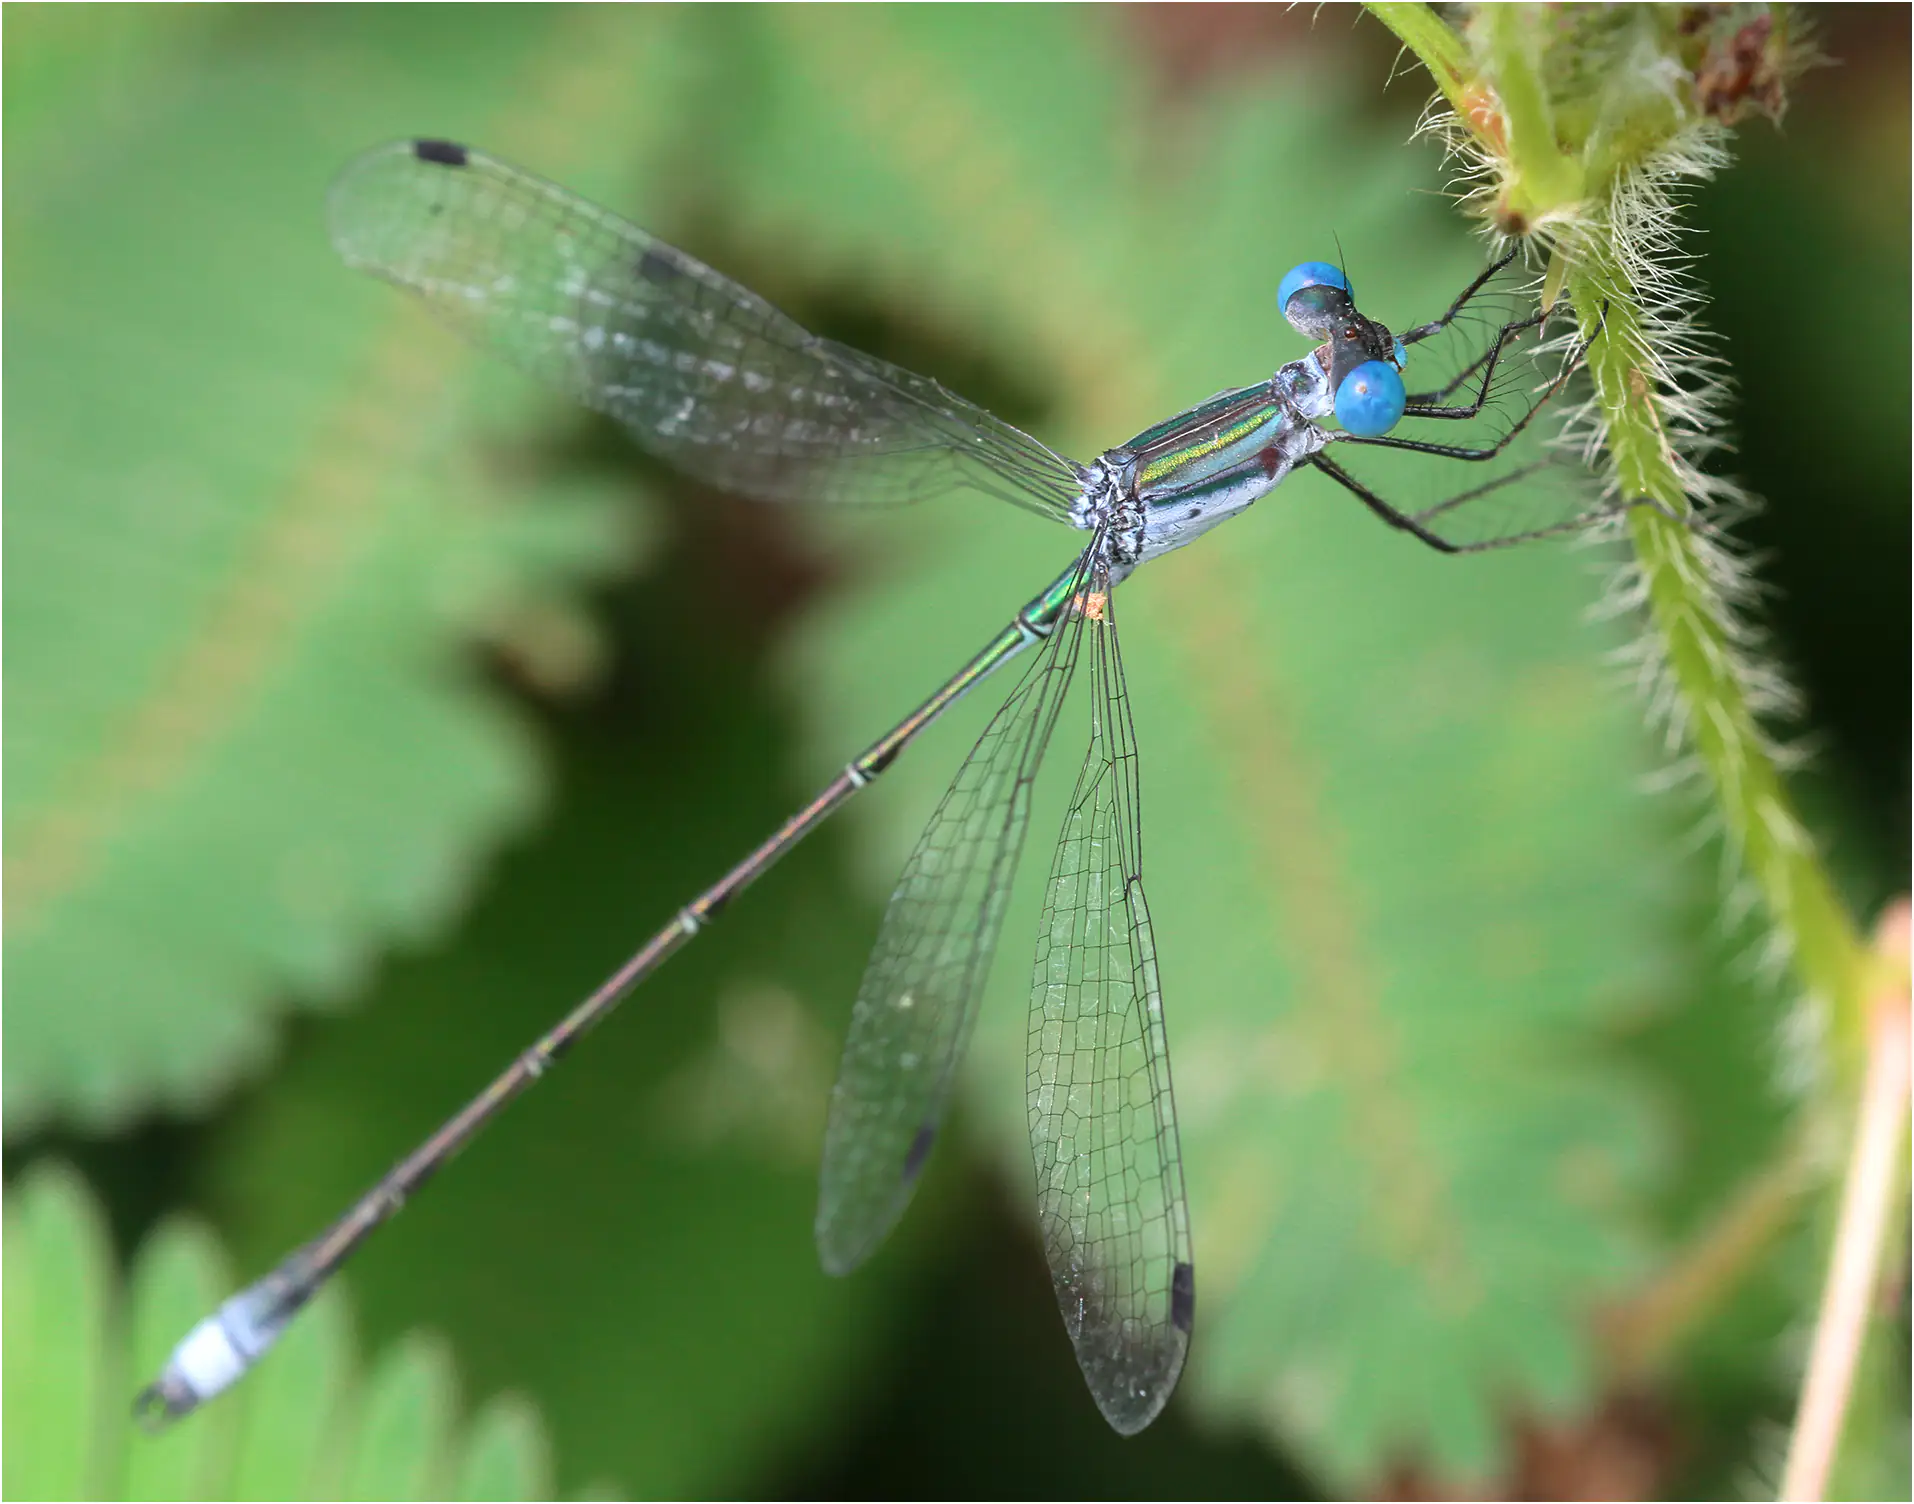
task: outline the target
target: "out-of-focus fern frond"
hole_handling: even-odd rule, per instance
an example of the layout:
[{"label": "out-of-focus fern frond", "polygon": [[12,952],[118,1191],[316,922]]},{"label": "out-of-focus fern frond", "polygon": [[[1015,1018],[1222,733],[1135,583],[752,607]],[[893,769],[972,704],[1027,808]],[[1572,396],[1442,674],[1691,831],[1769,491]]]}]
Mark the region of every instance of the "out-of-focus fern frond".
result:
[{"label": "out-of-focus fern frond", "polygon": [[538,1499],[552,1496],[548,1446],[538,1414],[521,1398],[500,1395],[472,1416],[462,1415],[448,1359],[438,1342],[417,1336],[393,1348],[366,1377],[357,1372],[343,1290],[328,1291],[255,1378],[191,1425],[152,1437],[136,1430],[127,1404],[127,1375],[144,1371],[231,1277],[228,1264],[203,1227],[184,1222],[165,1225],[142,1247],[124,1290],[112,1268],[99,1210],[79,1177],[64,1168],[42,1166],[8,1191],[5,1220],[5,1491],[14,1498]]}]

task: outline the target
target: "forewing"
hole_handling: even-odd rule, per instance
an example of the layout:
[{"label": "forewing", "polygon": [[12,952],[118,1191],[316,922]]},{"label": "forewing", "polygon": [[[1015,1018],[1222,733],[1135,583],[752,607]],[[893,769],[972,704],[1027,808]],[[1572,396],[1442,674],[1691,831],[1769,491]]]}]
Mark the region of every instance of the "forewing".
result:
[{"label": "forewing", "polygon": [[334,185],[327,204],[332,241],[347,262],[418,294],[438,317],[541,381],[616,419],[645,447],[701,481],[763,500],[905,503],[963,483],[1049,516],[1065,517],[1081,493],[1074,465],[1028,436],[924,377],[810,334],[760,297],[686,254],[574,194],[479,152],[443,142],[397,142],[372,150],[348,165]]},{"label": "forewing", "polygon": [[847,1273],[871,1253],[903,1213],[942,1120],[995,948],[1029,817],[1032,786],[1079,656],[1084,621],[1076,616],[1059,623],[971,751],[920,838],[888,905],[853,1011],[826,1128],[815,1233],[822,1264],[831,1273]]},{"label": "forewing", "polygon": [[1090,628],[1092,741],[1056,848],[1038,938],[1030,1016],[1028,1104],[1043,1243],[1062,1314],[1089,1388],[1111,1426],[1128,1435],[1153,1421],[1175,1387],[1187,1352],[1195,1301],[1191,1248],[1153,932],[1142,884],[1137,754],[1108,594]]}]

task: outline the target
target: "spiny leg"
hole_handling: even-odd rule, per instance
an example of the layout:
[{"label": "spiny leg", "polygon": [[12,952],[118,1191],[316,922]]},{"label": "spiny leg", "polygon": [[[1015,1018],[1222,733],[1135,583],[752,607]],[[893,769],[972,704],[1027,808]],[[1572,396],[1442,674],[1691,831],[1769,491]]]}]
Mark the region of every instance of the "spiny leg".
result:
[{"label": "spiny leg", "polygon": [[1509,265],[1518,253],[1519,246],[1512,247],[1477,276],[1457,298],[1446,313],[1436,320],[1416,327],[1397,336],[1404,346],[1412,345],[1446,328],[1469,302],[1493,276]]},{"label": "spiny leg", "polygon": [[1439,404],[1470,380],[1491,356],[1495,352],[1491,349],[1478,356],[1460,371],[1443,387],[1426,391],[1409,393],[1406,398],[1405,407],[1421,407]]},{"label": "spiny leg", "polygon": [[[1542,323],[1547,315],[1540,310],[1531,316],[1504,324],[1487,350],[1440,390],[1411,394],[1405,402],[1404,416],[1443,419],[1467,419],[1478,415],[1487,397],[1495,370],[1507,341],[1519,333]],[[1473,402],[1465,406],[1443,406],[1444,400],[1471,379],[1477,371],[1481,371],[1481,380]]]},{"label": "spiny leg", "polygon": [[1404,512],[1376,494],[1320,451],[1308,461],[1357,497],[1384,522],[1417,538],[1440,553],[1457,555],[1487,552],[1545,538],[1580,532],[1599,521],[1646,505],[1678,521],[1662,504],[1647,496],[1623,502],[1602,504],[1555,523],[1467,543],[1457,543],[1431,530],[1426,524],[1467,503],[1515,483],[1551,466],[1551,460],[1538,460],[1416,512]]},{"label": "spiny leg", "polygon": [[[1540,411],[1580,368],[1593,341],[1604,331],[1599,325],[1595,333],[1581,343],[1560,373],[1535,400],[1519,420],[1490,447],[1475,448],[1384,436],[1364,437],[1342,433],[1333,434],[1333,441],[1371,446],[1385,447],[1469,461],[1485,461],[1496,457],[1529,425]],[[1433,416],[1428,413],[1417,413],[1405,408],[1405,416]]]},{"label": "spiny leg", "polygon": [[1319,452],[1310,458],[1310,463],[1351,492],[1382,520],[1392,527],[1405,531],[1439,552],[1456,554],[1463,549],[1425,528],[1412,517],[1391,505],[1357,480],[1328,457],[1327,452]]}]

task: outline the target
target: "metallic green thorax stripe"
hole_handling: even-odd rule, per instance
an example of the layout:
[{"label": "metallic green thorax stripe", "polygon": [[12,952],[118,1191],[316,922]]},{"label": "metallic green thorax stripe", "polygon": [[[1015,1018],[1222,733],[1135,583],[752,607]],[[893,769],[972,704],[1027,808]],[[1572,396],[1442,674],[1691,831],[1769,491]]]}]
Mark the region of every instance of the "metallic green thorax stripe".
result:
[{"label": "metallic green thorax stripe", "polygon": [[1276,429],[1289,419],[1289,408],[1274,394],[1271,384],[1267,382],[1223,393],[1188,412],[1140,434],[1123,447],[1137,454],[1136,484],[1138,492],[1196,489],[1218,476],[1240,467],[1268,445]]},{"label": "metallic green thorax stripe", "polygon": [[1162,455],[1140,469],[1137,478],[1138,488],[1145,488],[1218,452],[1261,429],[1264,425],[1266,415],[1259,412],[1230,426],[1208,434],[1180,449]]}]

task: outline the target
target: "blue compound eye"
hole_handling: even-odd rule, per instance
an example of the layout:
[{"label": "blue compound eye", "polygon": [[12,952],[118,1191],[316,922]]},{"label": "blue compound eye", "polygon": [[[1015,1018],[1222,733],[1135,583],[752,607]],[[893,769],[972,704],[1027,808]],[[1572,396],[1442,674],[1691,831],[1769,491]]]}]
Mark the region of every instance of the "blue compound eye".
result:
[{"label": "blue compound eye", "polygon": [[1349,283],[1340,269],[1332,264],[1321,262],[1304,262],[1292,268],[1280,281],[1278,297],[1279,309],[1286,310],[1292,295],[1306,287],[1327,286],[1350,292]]},{"label": "blue compound eye", "polygon": [[[1347,309],[1353,301],[1353,293],[1343,272],[1332,264],[1321,262],[1306,262],[1293,267],[1280,281],[1278,295],[1279,312],[1300,331],[1313,338],[1323,338],[1336,309]],[[1292,300],[1311,289],[1322,289],[1315,297],[1305,297],[1292,308]]]},{"label": "blue compound eye", "polygon": [[1344,378],[1338,388],[1335,400],[1336,417],[1345,431],[1356,437],[1373,438],[1387,433],[1403,416],[1406,398],[1402,380],[1393,366],[1386,362],[1371,360],[1357,367]]}]

